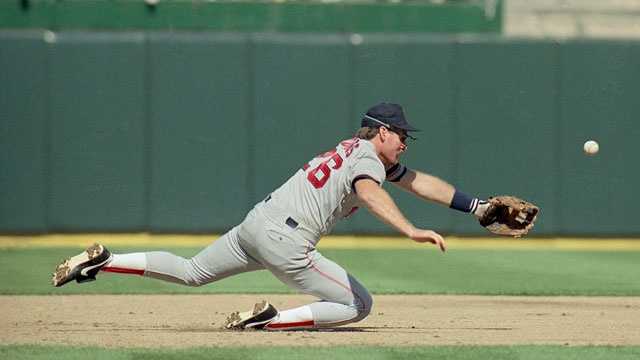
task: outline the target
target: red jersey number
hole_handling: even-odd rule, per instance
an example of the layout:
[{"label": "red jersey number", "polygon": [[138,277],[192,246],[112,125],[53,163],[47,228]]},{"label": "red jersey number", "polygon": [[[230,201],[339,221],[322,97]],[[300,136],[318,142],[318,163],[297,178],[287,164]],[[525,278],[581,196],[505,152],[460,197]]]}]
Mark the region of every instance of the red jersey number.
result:
[{"label": "red jersey number", "polygon": [[[331,174],[331,170],[338,170],[342,166],[343,160],[339,153],[335,149],[318,156],[326,159],[308,173],[307,176],[308,181],[315,187],[313,188],[319,189],[323,187],[329,179]],[[308,167],[308,163],[304,168],[306,170]]]}]

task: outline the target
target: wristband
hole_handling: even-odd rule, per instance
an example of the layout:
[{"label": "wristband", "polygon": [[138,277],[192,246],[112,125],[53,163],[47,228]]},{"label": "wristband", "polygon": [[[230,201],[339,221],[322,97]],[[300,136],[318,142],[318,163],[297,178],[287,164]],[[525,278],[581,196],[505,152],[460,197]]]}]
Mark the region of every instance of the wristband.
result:
[{"label": "wristband", "polygon": [[464,212],[469,213],[469,212],[473,213],[476,209],[478,205],[478,198],[473,198],[466,194],[456,190],[450,205],[450,208],[458,210]]}]

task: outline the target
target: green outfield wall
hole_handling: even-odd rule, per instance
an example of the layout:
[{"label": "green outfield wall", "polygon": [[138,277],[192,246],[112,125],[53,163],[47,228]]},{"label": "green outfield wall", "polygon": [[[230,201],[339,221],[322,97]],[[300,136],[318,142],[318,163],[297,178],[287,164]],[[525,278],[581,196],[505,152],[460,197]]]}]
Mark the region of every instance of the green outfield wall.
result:
[{"label": "green outfield wall", "polygon": [[156,5],[148,5],[144,0],[2,0],[0,4],[0,28],[22,29],[26,28],[96,30],[198,30],[236,32],[316,32],[329,33],[352,32],[381,32],[496,33],[502,30],[502,0],[447,0],[438,2],[407,0],[389,2],[373,0],[346,0],[342,1],[294,0],[267,1],[263,0],[159,0]]},{"label": "green outfield wall", "polygon": [[[410,120],[423,130],[405,155],[405,164],[441,176],[467,192],[483,197],[511,192],[540,204],[542,211],[534,235],[638,236],[640,224],[635,218],[640,180],[638,161],[640,70],[640,41],[534,41],[481,36],[445,36],[410,34],[364,34],[362,38],[338,34],[299,34],[172,32],[45,32],[31,31],[0,31],[0,233],[93,232],[221,232],[240,222],[248,209],[314,156],[355,133],[362,111],[381,100],[402,103]],[[471,217],[414,199],[387,185],[412,222],[450,234],[484,234]],[[336,230],[340,232],[387,233],[392,231],[361,210]],[[581,144],[591,138],[598,140],[602,149],[596,157],[584,156]]]}]

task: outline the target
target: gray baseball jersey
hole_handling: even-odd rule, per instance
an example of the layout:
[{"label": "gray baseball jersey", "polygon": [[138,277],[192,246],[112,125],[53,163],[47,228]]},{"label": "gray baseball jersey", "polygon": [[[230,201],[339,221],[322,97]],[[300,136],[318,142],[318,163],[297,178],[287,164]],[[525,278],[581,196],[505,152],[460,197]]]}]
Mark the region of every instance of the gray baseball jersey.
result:
[{"label": "gray baseball jersey", "polygon": [[330,232],[338,220],[347,217],[357,210],[360,204],[354,188],[355,181],[364,178],[369,178],[381,185],[385,178],[394,181],[400,178],[407,169],[399,164],[393,167],[386,172],[383,164],[375,152],[374,145],[370,141],[354,138],[341,142],[333,149],[318,156],[306,164],[279,188],[271,194],[272,200],[279,207],[286,210],[296,221],[310,229],[320,237]]}]

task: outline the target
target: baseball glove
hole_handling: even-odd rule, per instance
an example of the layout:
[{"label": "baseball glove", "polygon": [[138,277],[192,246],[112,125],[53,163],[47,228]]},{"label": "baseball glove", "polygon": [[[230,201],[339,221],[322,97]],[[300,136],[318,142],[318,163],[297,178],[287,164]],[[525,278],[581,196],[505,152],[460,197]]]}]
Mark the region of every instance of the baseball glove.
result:
[{"label": "baseball glove", "polygon": [[502,196],[491,197],[488,199],[489,207],[479,219],[480,224],[491,232],[500,235],[507,235],[516,237],[520,237],[526,234],[533,227],[539,211],[539,207],[526,201],[513,196],[504,195]]}]

